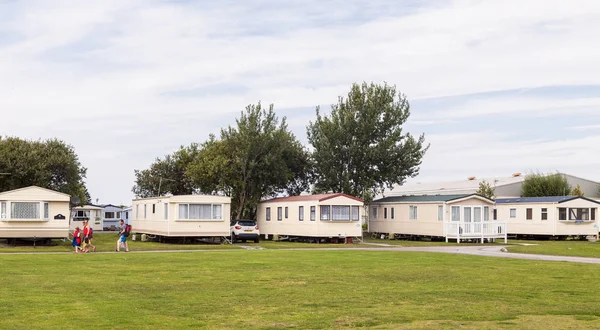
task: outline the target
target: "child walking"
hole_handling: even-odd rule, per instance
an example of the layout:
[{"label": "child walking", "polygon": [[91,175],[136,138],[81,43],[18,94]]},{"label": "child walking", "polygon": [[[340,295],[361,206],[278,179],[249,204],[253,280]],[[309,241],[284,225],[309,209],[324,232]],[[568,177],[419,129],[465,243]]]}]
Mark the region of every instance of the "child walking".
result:
[{"label": "child walking", "polygon": [[74,253],[78,253],[81,249],[81,234],[80,227],[77,226],[73,234],[72,246],[75,248]]}]

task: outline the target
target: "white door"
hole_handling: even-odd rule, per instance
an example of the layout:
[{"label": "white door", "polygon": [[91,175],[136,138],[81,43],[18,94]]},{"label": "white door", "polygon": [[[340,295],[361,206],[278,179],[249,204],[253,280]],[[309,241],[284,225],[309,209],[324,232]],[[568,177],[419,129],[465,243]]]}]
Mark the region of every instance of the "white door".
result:
[{"label": "white door", "polygon": [[473,210],[474,232],[474,233],[481,234],[482,230],[482,207],[478,206],[480,207],[474,207]]},{"label": "white door", "polygon": [[464,227],[463,234],[469,234],[473,233],[472,220],[472,208],[470,207],[463,207],[463,213]]}]

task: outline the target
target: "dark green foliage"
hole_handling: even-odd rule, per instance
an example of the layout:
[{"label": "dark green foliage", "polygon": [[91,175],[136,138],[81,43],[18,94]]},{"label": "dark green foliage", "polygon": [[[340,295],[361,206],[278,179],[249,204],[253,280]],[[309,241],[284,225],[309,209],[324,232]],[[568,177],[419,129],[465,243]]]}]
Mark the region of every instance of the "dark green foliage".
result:
[{"label": "dark green foliage", "polygon": [[0,175],[0,191],[6,191],[34,185],[68,194],[79,199],[83,203],[89,202],[90,197],[84,182],[87,169],[82,166],[72,146],[58,139],[53,139],[33,141],[12,137],[0,138],[0,172],[9,173],[9,175]]},{"label": "dark green foliage", "polygon": [[558,173],[545,175],[546,174],[534,173],[527,175],[522,185],[521,197],[535,197],[558,196],[567,196],[571,194],[572,188],[565,177]]},{"label": "dark green foliage", "polygon": [[491,187],[490,183],[485,180],[484,179],[481,183],[480,181],[479,187],[476,193],[479,195],[486,197],[490,199],[494,199],[495,193],[495,189]]},{"label": "dark green foliage", "polygon": [[332,105],[331,116],[322,116],[317,106],[317,120],[309,124],[307,130],[308,140],[314,149],[313,156],[316,176],[315,191],[320,192],[340,192],[359,197],[368,202],[378,193],[382,192],[385,188],[403,184],[406,179],[418,175],[420,163],[429,146],[425,144],[424,134],[416,138],[402,131],[402,126],[410,116],[409,104],[405,96],[397,92],[395,86],[368,84],[363,82],[362,86],[354,83],[346,99],[340,97],[337,104]]},{"label": "dark green foliage", "polygon": [[149,169],[141,170],[135,170],[136,181],[132,190],[135,195],[142,198],[163,195],[169,193],[176,195],[184,195],[194,193],[195,187],[191,180],[186,175],[186,171],[188,166],[196,157],[199,151],[198,143],[193,143],[186,147],[182,146],[171,155],[166,155],[163,159],[157,158]]},{"label": "dark green foliage", "polygon": [[220,140],[213,136],[203,144],[198,156],[188,169],[187,174],[202,193],[223,193],[232,197],[232,218],[254,218],[257,204],[264,198],[283,192],[294,196],[309,189],[311,166],[308,153],[292,133],[288,130],[285,118],[280,121],[276,116],[272,105],[266,110],[259,104],[249,105],[236,121],[236,125],[221,130]]}]

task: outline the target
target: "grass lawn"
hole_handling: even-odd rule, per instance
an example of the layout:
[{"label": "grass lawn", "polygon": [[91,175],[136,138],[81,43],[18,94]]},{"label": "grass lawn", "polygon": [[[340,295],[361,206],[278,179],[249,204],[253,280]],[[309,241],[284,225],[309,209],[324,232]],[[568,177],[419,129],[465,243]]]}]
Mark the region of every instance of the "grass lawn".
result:
[{"label": "grass lawn", "polygon": [[0,255],[0,277],[3,281],[0,291],[1,328],[79,328],[104,329],[179,328],[264,329],[292,328],[307,329],[336,328],[424,329],[441,328],[495,329],[499,328],[532,329],[596,328],[600,320],[599,265],[547,262],[428,253],[372,251],[289,251],[273,250],[251,251],[237,250],[190,253],[102,254],[76,255]]},{"label": "grass lawn", "polygon": [[[139,241],[140,235],[137,235],[137,242],[128,237],[128,244],[131,251],[173,250],[194,250],[217,249],[239,249],[239,247],[226,244],[176,244],[152,242],[145,242]],[[15,247],[6,245],[3,239],[0,243],[0,253],[23,252],[69,252],[74,250],[70,242],[63,242],[60,240],[53,240],[54,246],[37,246],[34,248],[32,244],[26,246],[18,245]],[[97,252],[115,251],[116,247],[116,243],[118,238],[118,233],[105,233],[94,233],[94,238],[93,243],[97,248]]]},{"label": "grass lawn", "polygon": [[[523,253],[568,256],[591,257],[600,258],[600,243],[596,242],[569,240],[567,241],[518,241],[519,243],[534,244],[538,244],[529,246],[514,245],[507,247],[508,252]],[[515,243],[515,241],[510,241],[511,243]]]}]

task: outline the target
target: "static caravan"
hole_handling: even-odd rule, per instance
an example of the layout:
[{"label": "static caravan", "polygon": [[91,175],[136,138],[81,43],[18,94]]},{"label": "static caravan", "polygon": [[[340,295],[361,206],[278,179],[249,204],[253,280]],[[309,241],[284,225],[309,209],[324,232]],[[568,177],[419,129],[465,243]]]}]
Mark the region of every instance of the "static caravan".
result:
[{"label": "static caravan", "polygon": [[466,194],[464,195],[434,195],[412,196],[397,196],[387,197],[373,201],[369,207],[370,212],[369,221],[369,231],[373,233],[382,233],[406,238],[429,237],[435,238],[456,239],[460,244],[460,240],[490,240],[498,238],[507,238],[506,223],[491,220],[494,207],[494,201],[475,194]]},{"label": "static caravan", "polygon": [[84,221],[88,221],[94,231],[103,231],[102,208],[97,206],[91,205],[85,205],[72,208],[72,220],[70,226],[71,230],[74,230],[78,225],[81,229]]},{"label": "static caravan", "polygon": [[123,209],[120,207],[110,204],[100,205],[101,208],[102,206],[103,230],[116,230],[120,225],[120,219],[126,220],[122,217]]},{"label": "static caravan", "polygon": [[587,198],[575,196],[559,196],[553,197],[511,198],[497,199],[494,217],[509,224],[509,234],[524,237],[552,237],[562,239],[572,236],[593,236],[598,237],[599,231],[597,218],[599,202]]},{"label": "static caravan", "polygon": [[131,224],[132,210],[132,208],[130,207],[128,207],[124,209],[123,210],[121,217],[124,221],[125,223],[130,224]]},{"label": "static caravan", "polygon": [[160,237],[229,237],[231,197],[204,195],[180,195],[178,196],[170,196],[139,199],[133,200],[131,220],[132,231],[136,233],[154,235]]},{"label": "static caravan", "polygon": [[35,186],[28,187],[4,192],[0,193],[0,238],[67,238],[69,231],[69,218],[70,196],[66,194]]},{"label": "static caravan", "polygon": [[324,238],[335,238],[358,237],[362,236],[361,219],[364,212],[364,204],[362,200],[345,194],[335,193],[331,194],[310,195],[276,198],[264,201],[259,204],[257,212],[257,221],[261,235],[268,239],[274,235],[282,237],[315,239]]}]

